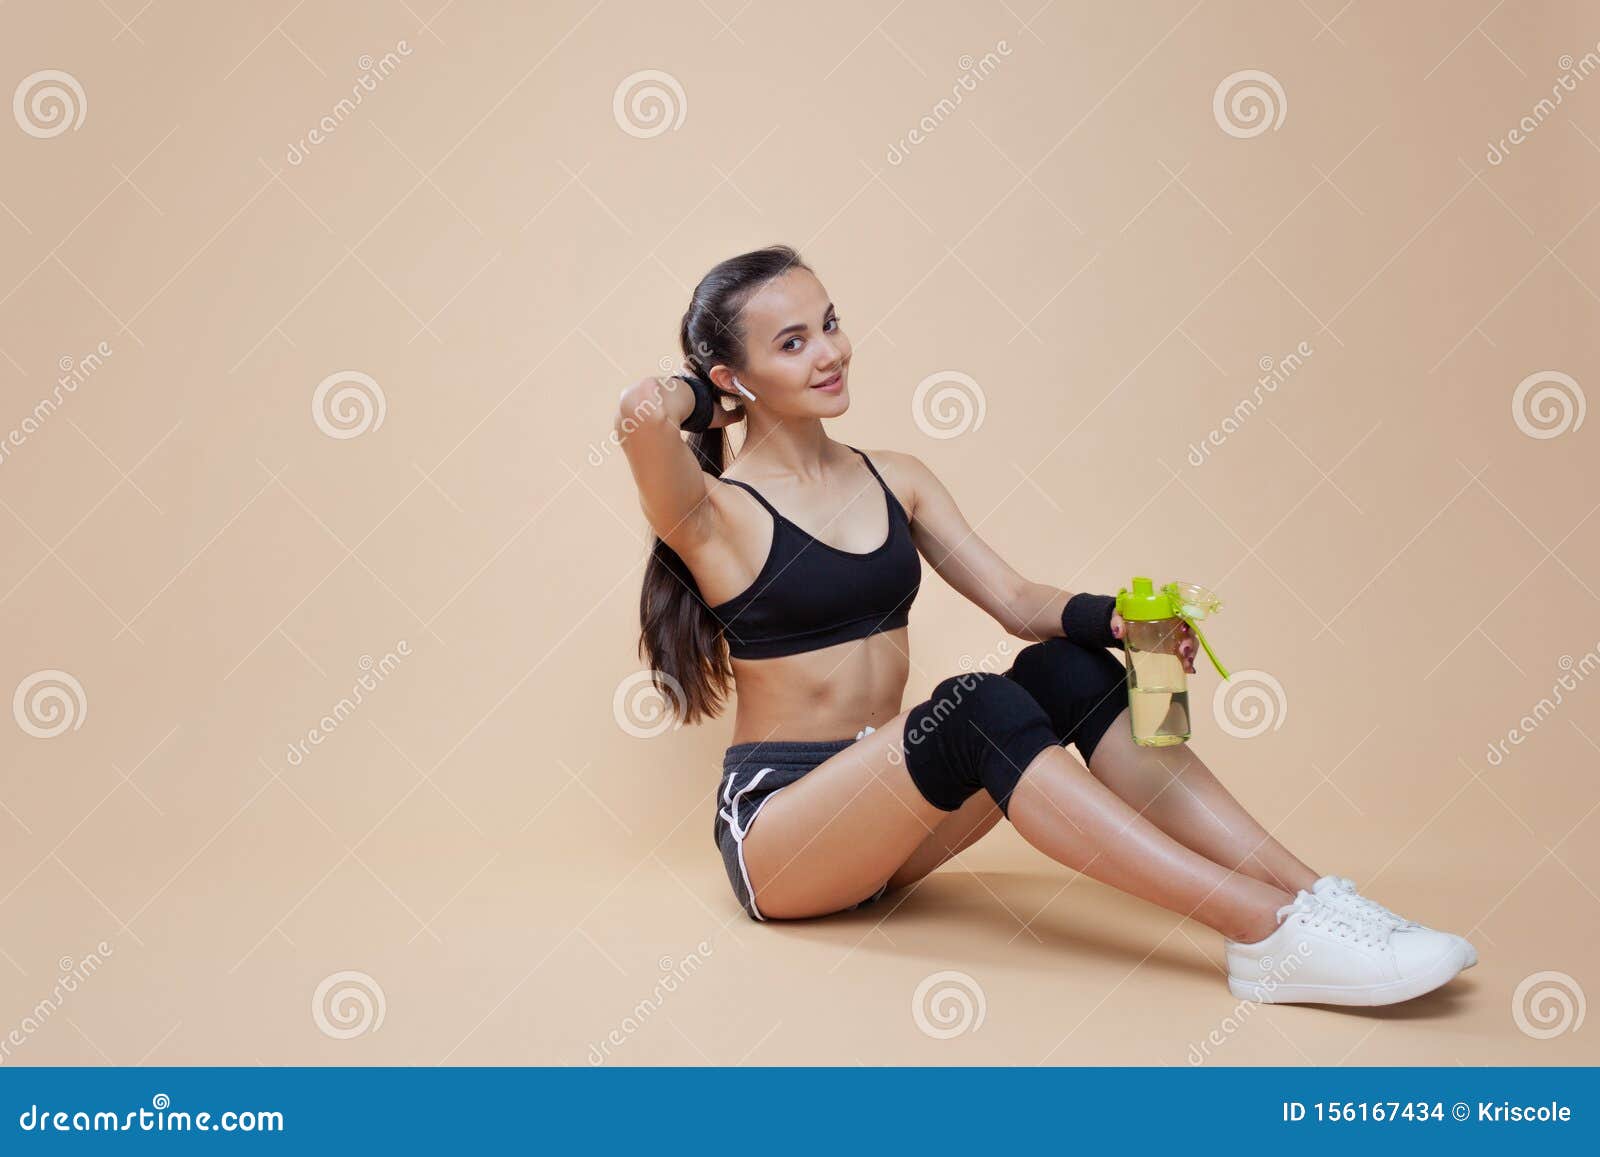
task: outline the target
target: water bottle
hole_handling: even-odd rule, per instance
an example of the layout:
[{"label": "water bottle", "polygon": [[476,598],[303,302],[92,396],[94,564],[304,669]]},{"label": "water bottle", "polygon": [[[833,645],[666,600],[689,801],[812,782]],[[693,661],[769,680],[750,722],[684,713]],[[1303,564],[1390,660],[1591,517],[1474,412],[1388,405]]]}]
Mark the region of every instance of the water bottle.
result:
[{"label": "water bottle", "polygon": [[1182,624],[1187,623],[1224,679],[1230,678],[1198,627],[1198,621],[1223,609],[1219,598],[1196,584],[1171,582],[1156,591],[1149,577],[1135,576],[1131,588],[1121,588],[1116,597],[1116,609],[1124,621],[1124,645],[1127,655],[1126,674],[1129,692],[1131,728],[1136,745],[1162,747],[1183,743],[1190,738],[1190,716],[1185,671],[1177,649],[1182,637]]}]

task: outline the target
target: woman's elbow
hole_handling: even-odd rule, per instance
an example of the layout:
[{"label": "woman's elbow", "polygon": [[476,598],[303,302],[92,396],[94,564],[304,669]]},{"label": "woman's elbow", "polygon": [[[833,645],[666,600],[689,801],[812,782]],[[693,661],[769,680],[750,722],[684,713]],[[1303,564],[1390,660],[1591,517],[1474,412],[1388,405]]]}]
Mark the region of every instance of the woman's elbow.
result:
[{"label": "woman's elbow", "polygon": [[646,378],[625,388],[620,395],[618,409],[614,419],[613,430],[619,439],[625,439],[629,433],[643,426],[664,421],[666,408],[664,393],[658,380],[654,378]]},{"label": "woman's elbow", "polygon": [[644,378],[625,387],[620,393],[615,423],[620,426],[622,422],[631,417],[637,420],[642,417],[650,410],[659,407],[661,391],[659,382],[653,378]]}]

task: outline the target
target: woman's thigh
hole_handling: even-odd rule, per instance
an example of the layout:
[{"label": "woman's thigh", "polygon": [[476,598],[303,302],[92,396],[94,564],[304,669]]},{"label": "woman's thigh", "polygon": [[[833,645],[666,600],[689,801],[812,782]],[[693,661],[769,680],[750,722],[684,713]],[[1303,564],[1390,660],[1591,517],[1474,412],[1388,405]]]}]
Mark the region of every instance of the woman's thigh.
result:
[{"label": "woman's thigh", "polygon": [[960,813],[945,812],[923,798],[904,765],[904,729],[908,712],[903,712],[767,798],[742,844],[746,867],[759,909],[770,918],[800,918],[833,913],[855,904],[887,882],[943,822]]}]

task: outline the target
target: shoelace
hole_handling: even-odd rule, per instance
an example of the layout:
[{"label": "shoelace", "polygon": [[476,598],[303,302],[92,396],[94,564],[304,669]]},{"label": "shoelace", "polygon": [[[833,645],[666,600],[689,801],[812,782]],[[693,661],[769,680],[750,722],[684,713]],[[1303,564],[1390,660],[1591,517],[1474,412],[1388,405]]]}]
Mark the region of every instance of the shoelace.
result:
[{"label": "shoelace", "polygon": [[1334,900],[1347,906],[1350,910],[1387,923],[1398,929],[1421,927],[1416,922],[1400,916],[1380,903],[1359,893],[1353,880],[1345,877],[1335,877],[1336,890],[1334,894]]},{"label": "shoelace", "polygon": [[1299,914],[1307,926],[1332,932],[1341,939],[1379,946],[1386,943],[1394,929],[1387,921],[1342,905],[1337,905],[1302,889],[1293,902],[1278,909],[1277,915],[1281,920]]}]

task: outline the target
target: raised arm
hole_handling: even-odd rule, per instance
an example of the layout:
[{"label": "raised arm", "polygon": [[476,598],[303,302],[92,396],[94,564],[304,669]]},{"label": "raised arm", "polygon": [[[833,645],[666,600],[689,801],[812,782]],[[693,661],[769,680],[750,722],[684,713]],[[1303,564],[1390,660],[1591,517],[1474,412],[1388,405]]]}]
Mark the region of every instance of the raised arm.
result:
[{"label": "raised arm", "polygon": [[682,379],[669,377],[643,379],[622,391],[614,428],[634,476],[642,508],[651,527],[666,544],[682,555],[714,535],[718,513],[708,496],[713,483],[680,433],[680,425],[694,409],[693,391]]}]

